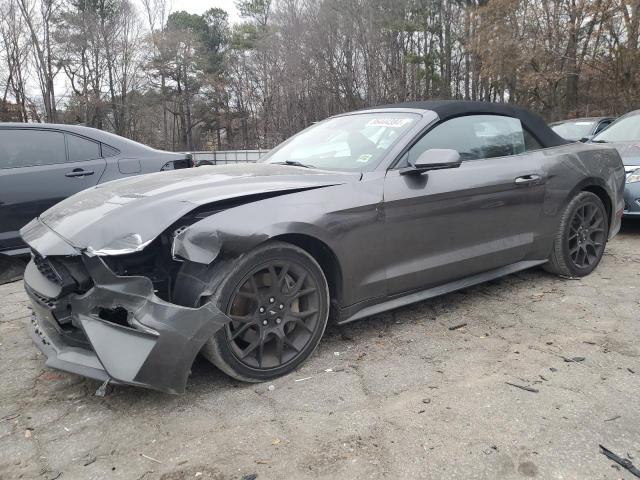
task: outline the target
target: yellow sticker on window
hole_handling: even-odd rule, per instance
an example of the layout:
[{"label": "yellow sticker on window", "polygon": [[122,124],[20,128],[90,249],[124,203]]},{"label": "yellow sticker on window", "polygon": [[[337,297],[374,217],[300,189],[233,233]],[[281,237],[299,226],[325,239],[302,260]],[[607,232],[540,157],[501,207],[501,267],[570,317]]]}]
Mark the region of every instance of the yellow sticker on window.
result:
[{"label": "yellow sticker on window", "polygon": [[360,163],[367,163],[372,157],[372,155],[370,154],[362,154],[364,155],[360,155],[356,161]]}]

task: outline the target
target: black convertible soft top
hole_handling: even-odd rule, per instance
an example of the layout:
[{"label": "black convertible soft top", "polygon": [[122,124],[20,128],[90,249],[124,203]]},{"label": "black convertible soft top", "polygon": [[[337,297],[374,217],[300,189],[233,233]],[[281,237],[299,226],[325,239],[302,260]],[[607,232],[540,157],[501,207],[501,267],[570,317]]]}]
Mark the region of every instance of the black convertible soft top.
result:
[{"label": "black convertible soft top", "polygon": [[508,116],[519,119],[527,130],[546,148],[558,146],[571,143],[558,135],[550,128],[542,118],[526,109],[506,104],[486,102],[451,100],[434,100],[432,101],[421,101],[382,105],[383,106],[371,107],[375,109],[392,108],[407,108],[434,111],[442,121],[455,117],[476,114],[488,114]]}]

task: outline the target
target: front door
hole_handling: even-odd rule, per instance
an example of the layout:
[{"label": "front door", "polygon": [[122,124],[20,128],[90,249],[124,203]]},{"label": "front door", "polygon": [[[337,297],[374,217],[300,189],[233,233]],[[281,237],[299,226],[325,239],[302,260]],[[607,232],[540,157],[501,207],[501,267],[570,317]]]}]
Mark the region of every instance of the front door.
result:
[{"label": "front door", "polygon": [[388,289],[390,295],[428,288],[525,259],[536,241],[535,229],[540,217],[544,193],[544,177],[538,160],[525,152],[537,148],[536,141],[523,131],[518,119],[484,114],[455,118],[437,125],[413,146],[398,167],[412,163],[421,153],[432,148],[445,148],[458,150],[463,160],[461,167],[427,172],[421,175],[401,175],[397,168],[387,173],[384,191],[384,211],[386,226],[386,248],[389,266],[387,271]]}]

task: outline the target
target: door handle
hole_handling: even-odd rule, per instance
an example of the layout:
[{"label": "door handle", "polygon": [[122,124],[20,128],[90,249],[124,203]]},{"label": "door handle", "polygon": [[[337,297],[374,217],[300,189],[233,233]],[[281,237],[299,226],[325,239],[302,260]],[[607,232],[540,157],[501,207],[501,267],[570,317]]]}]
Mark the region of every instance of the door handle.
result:
[{"label": "door handle", "polygon": [[92,175],[94,174],[94,171],[79,169],[81,168],[77,168],[70,171],[72,172],[68,172],[64,175],[67,177],[82,177]]},{"label": "door handle", "polygon": [[536,174],[530,174],[528,175],[520,176],[515,179],[515,184],[518,185],[526,185],[536,183],[540,183],[542,177],[540,175]]}]

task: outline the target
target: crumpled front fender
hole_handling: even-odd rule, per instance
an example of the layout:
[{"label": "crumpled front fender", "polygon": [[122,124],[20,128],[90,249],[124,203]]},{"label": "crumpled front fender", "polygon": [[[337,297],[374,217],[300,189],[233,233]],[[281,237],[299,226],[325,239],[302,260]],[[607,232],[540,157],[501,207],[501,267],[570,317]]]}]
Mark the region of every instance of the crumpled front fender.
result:
[{"label": "crumpled front fender", "polygon": [[[51,302],[42,302],[34,292],[38,291],[43,280],[36,268],[28,268],[25,274],[25,282],[36,316],[35,330],[39,339],[38,345],[48,357],[48,365],[96,378],[102,378],[95,373],[102,367],[106,377],[118,383],[141,386],[169,393],[183,393],[194,359],[205,343],[231,319],[210,302],[198,308],[190,308],[166,302],[155,295],[152,283],[148,278],[135,276],[125,277],[115,275],[99,257],[83,256],[83,260],[94,282],[94,286],[84,294],[74,294],[55,302],[68,305],[74,324],[83,330],[91,346],[80,361],[78,356],[70,353],[78,350],[77,346],[69,343],[57,323],[51,308]],[[99,315],[102,309],[124,309],[127,313],[127,323],[123,324],[106,320]],[[89,361],[87,355],[95,356],[98,361]],[[65,305],[55,305],[59,309]]]}]

